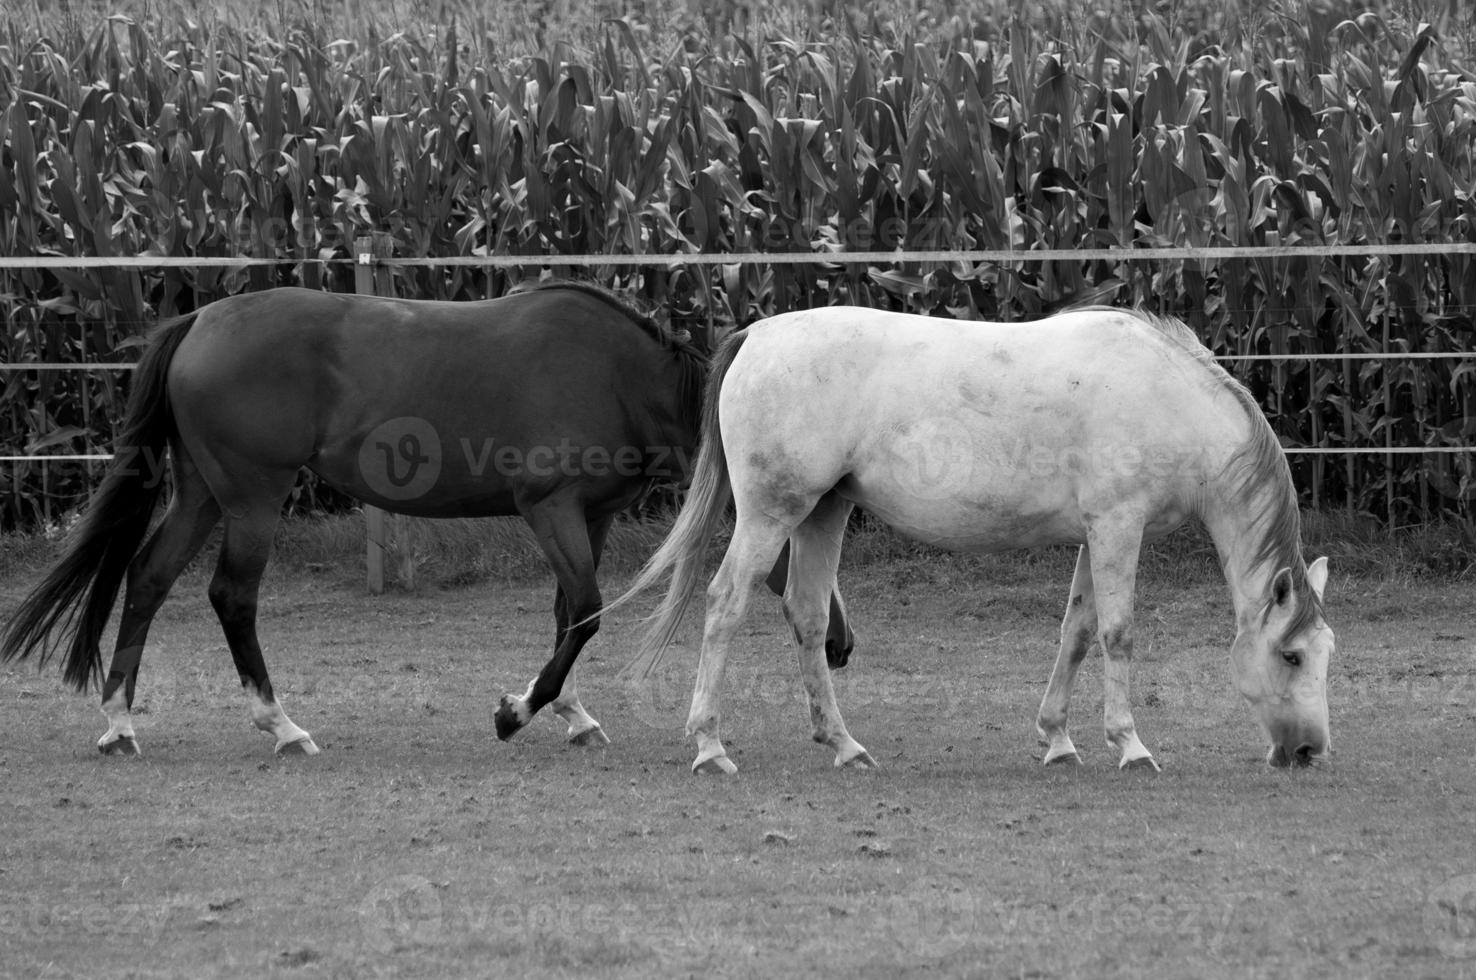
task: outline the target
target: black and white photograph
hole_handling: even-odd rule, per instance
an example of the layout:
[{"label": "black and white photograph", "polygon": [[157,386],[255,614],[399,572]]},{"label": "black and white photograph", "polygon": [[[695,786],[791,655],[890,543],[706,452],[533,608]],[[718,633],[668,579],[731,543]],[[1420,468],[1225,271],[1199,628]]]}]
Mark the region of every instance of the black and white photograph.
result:
[{"label": "black and white photograph", "polygon": [[991,980],[1476,977],[1476,6],[1465,0],[504,0],[0,0],[0,978],[985,978]]}]

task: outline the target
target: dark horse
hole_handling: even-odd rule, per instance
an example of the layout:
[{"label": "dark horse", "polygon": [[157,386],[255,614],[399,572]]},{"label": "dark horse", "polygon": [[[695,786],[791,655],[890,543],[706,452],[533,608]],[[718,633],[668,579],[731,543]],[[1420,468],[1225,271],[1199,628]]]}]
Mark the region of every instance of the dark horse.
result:
[{"label": "dark horse", "polygon": [[[389,511],[429,517],[521,515],[530,525],[557,578],[555,653],[521,696],[504,696],[495,714],[497,735],[506,740],[550,701],[578,744],[609,741],[579,702],[570,673],[583,646],[598,629],[596,567],[612,520],[657,480],[685,478],[698,436],[707,361],[701,352],[613,296],[587,284],[557,281],[495,300],[459,303],[400,300],[282,288],[227,298],[161,326],[138,366],[115,458],[57,565],[20,605],[0,641],[0,660],[50,655],[69,631],[64,677],[81,691],[100,679],[109,729],[97,744],[104,753],[138,753],[130,714],[141,656],[151,622],[172,584],[224,516],[225,530],[209,597],[223,628],[257,727],[276,737],[276,752],[317,753],[309,734],[291,722],[275,698],[256,634],[257,595],[281,509],[303,466],[334,488]],[[126,575],[125,601],[111,665],[101,676],[101,635]],[[839,597],[835,596],[830,644],[832,665],[842,666],[852,644]],[[162,523],[147,535],[160,496],[166,447],[174,490]],[[783,556],[770,578],[781,594],[788,562]]]}]

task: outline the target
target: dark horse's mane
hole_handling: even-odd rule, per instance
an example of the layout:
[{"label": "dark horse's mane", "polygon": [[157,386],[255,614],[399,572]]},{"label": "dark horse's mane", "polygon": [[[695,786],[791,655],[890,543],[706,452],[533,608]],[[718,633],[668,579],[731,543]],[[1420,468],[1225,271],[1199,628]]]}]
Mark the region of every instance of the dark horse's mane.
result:
[{"label": "dark horse's mane", "polygon": [[687,331],[673,330],[669,324],[640,309],[611,290],[589,281],[572,279],[549,279],[518,287],[513,292],[538,291],[557,289],[570,290],[586,294],[602,301],[633,322],[663,347],[677,354],[681,364],[682,376],[679,396],[683,418],[695,424],[700,419],[706,384],[708,356],[693,344]]},{"label": "dark horse's mane", "polygon": [[611,290],[590,281],[571,279],[551,279],[517,287],[513,292],[541,291],[553,289],[561,289],[577,291],[599,299],[619,312],[642,328],[647,334],[664,346],[676,350],[688,351],[698,356],[705,356],[692,345],[689,335],[684,331],[676,330],[650,313],[642,310]]}]

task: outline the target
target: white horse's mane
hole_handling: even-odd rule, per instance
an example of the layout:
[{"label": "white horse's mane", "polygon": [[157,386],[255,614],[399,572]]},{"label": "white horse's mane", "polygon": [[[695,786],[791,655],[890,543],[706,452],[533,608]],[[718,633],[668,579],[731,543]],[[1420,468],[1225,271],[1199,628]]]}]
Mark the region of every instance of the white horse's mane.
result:
[{"label": "white horse's mane", "polygon": [[[1251,526],[1258,539],[1251,552],[1251,564],[1268,566],[1272,574],[1282,568],[1290,568],[1295,595],[1304,600],[1298,604],[1296,621],[1288,624],[1287,635],[1300,631],[1320,612],[1320,603],[1305,582],[1306,567],[1301,550],[1300,512],[1296,492],[1281,443],[1248,389],[1221,366],[1191,328],[1180,320],[1137,308],[1130,311],[1202,366],[1210,383],[1232,395],[1243,410],[1250,427],[1250,438],[1230,457],[1220,475],[1230,484],[1232,499],[1258,515]],[[1089,307],[1103,311],[1117,308]]]}]

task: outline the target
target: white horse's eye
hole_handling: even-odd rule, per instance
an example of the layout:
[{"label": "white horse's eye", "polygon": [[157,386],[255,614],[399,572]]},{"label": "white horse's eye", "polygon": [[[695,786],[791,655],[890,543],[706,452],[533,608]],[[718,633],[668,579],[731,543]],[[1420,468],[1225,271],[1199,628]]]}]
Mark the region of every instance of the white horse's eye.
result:
[{"label": "white horse's eye", "polygon": [[1300,652],[1287,650],[1289,651],[1283,651],[1281,655],[1283,660],[1290,666],[1297,667],[1301,665],[1302,661],[1302,657]]}]

